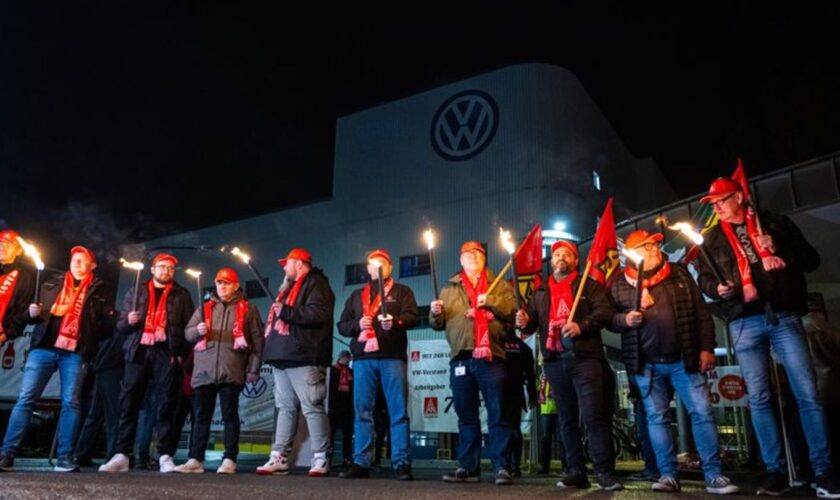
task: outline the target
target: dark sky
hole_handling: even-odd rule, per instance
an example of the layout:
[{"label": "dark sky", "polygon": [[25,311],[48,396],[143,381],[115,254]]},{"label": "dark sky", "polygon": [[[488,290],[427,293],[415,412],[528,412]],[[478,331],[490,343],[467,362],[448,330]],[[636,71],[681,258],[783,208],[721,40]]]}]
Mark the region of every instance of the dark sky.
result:
[{"label": "dark sky", "polygon": [[653,156],[682,197],[704,190],[711,178],[732,171],[736,155],[743,156],[750,176],[840,150],[840,70],[837,60],[838,5],[773,8],[757,2],[716,2],[676,11],[671,3],[641,7],[618,4],[551,2],[552,6],[511,8],[392,4],[390,8],[362,11],[356,4],[341,9],[322,2],[306,12],[255,7],[249,2],[171,2],[157,8],[141,3],[127,7],[112,1],[84,8],[73,2],[4,2],[0,13],[0,225],[11,225],[56,251],[77,240],[100,247],[249,216],[330,196],[335,119],[343,115],[516,62],[550,62],[575,72],[636,157]]}]

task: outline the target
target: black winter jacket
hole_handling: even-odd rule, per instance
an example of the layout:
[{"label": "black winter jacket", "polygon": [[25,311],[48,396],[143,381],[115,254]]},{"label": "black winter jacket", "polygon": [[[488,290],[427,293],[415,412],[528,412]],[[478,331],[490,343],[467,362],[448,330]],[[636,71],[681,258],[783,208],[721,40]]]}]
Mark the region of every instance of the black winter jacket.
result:
[{"label": "black winter jacket", "polygon": [[[682,264],[672,263],[670,275],[655,287],[667,287],[673,309],[674,325],[673,334],[677,337],[686,371],[691,374],[699,371],[699,355],[701,351],[713,352],[716,345],[714,324],[700,291],[687,269]],[[612,286],[612,294],[617,310],[612,320],[610,330],[622,334],[622,357],[628,373],[642,373],[643,369],[638,329],[628,327],[625,320],[625,315],[635,307],[636,288],[630,285],[622,274],[615,277]]]},{"label": "black winter jacket", "polygon": [[[175,356],[186,356],[193,346],[186,341],[184,331],[195,309],[191,294],[179,284],[173,281],[173,287],[169,294],[167,301],[166,343],[171,353]],[[125,356],[125,361],[129,363],[135,362],[145,322],[149,301],[148,282],[140,284],[138,295],[137,310],[140,315],[140,321],[133,326],[128,323],[128,314],[132,311],[134,296],[134,288],[129,289],[125,295],[117,324],[117,332],[124,337],[123,349]]]}]

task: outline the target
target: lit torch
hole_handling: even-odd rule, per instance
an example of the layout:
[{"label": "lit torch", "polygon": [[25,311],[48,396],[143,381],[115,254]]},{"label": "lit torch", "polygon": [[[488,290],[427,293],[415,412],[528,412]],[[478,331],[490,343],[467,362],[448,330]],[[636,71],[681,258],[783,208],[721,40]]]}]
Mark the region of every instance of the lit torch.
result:
[{"label": "lit torch", "polygon": [[242,262],[246,264],[257,278],[258,283],[265,293],[269,300],[272,300],[274,296],[265,284],[264,279],[257,269],[251,262],[251,257],[247,254],[243,252],[236,246],[229,249],[224,246],[219,249],[223,253],[228,252],[242,260]]},{"label": "lit torch", "polygon": [[36,247],[30,243],[26,242],[22,237],[18,236],[17,238],[18,242],[23,249],[25,254],[26,255],[31,258],[36,268],[36,275],[35,288],[33,300],[33,304],[38,304],[39,299],[40,277],[41,272],[45,269],[45,265]]},{"label": "lit torch", "polygon": [[713,260],[704,245],[704,238],[699,232],[695,231],[691,225],[685,222],[679,222],[667,227],[669,227],[669,229],[676,230],[681,232],[698,247],[701,254],[711,268],[713,273],[720,284],[725,285],[728,283],[723,276],[723,272],[717,262]]},{"label": "lit torch", "polygon": [[507,231],[500,227],[499,234],[501,243],[503,247],[509,254],[509,265],[512,271],[513,277],[515,295],[517,300],[517,305],[518,309],[522,309],[522,302],[523,302],[519,286],[518,277],[514,260],[514,256],[516,249],[515,243],[513,241],[510,231]]},{"label": "lit torch", "polygon": [[139,288],[140,278],[141,272],[144,268],[144,264],[139,261],[128,261],[124,258],[120,258],[120,263],[121,261],[123,267],[129,269],[136,271],[136,275],[133,299],[133,303],[132,312],[137,312],[137,307]]},{"label": "lit torch", "polygon": [[437,300],[438,294],[438,284],[436,272],[436,267],[434,251],[435,241],[435,237],[433,232],[431,229],[427,229],[424,233],[424,237],[429,253],[431,277],[434,295],[434,300]]},{"label": "lit torch", "polygon": [[198,302],[197,302],[200,313],[199,312],[202,323],[205,320],[203,310],[202,289],[200,279],[202,272],[189,268],[185,272],[189,275],[195,278],[198,294]]},{"label": "lit torch", "polygon": [[636,292],[634,303],[634,310],[642,312],[641,301],[643,286],[643,271],[644,261],[643,256],[634,250],[624,247],[622,253],[629,259],[635,263],[637,269]]}]

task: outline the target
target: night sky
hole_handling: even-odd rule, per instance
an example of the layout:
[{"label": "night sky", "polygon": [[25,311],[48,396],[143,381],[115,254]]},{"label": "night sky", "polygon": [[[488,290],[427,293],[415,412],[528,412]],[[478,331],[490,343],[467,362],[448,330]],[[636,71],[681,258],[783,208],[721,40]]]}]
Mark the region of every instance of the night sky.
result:
[{"label": "night sky", "polygon": [[391,8],[363,11],[357,6],[338,8],[323,2],[308,12],[252,7],[249,2],[141,4],[80,6],[74,2],[5,2],[0,10],[0,227],[10,226],[41,243],[48,257],[79,241],[114,255],[115,245],[264,213],[331,196],[335,118],[504,66],[524,62],[548,62],[573,70],[635,156],[653,157],[682,197],[704,190],[713,177],[731,172],[738,155],[744,158],[750,176],[840,150],[840,71],[837,36],[840,6],[772,8],[757,2],[723,2],[672,12],[673,3],[649,6],[554,2],[553,7],[503,8],[392,4]]}]

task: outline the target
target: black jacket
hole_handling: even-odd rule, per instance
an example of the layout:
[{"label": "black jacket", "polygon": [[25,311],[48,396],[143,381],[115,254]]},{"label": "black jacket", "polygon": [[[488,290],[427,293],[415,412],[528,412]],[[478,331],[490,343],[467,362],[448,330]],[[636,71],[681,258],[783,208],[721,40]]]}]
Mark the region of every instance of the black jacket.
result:
[{"label": "black jacket", "polygon": [[[820,256],[804,237],[798,227],[786,216],[764,212],[759,215],[765,233],[771,235],[777,250],[776,255],[783,259],[787,265],[785,269],[766,273],[760,265],[751,266],[754,284],[757,288],[760,300],[768,301],[775,312],[785,311],[803,315],[807,312],[806,301],[806,281],[803,273],[813,271],[819,266]],[[740,289],[741,281],[737,266],[737,259],[721,227],[717,225],[706,233],[704,246],[723,271],[724,278],[732,281]],[[730,321],[742,315],[745,309],[740,292],[728,300],[721,299],[717,292],[718,281],[710,267],[701,257],[699,281],[702,291],[711,298],[720,300],[720,306],[725,320]]]},{"label": "black jacket", "polygon": [[291,306],[284,305],[279,318],[289,324],[290,335],[281,335],[270,325],[271,329],[265,343],[263,361],[267,363],[288,361],[324,367],[331,365],[332,353],[332,332],[334,321],[334,312],[335,298],[327,278],[319,268],[313,268],[305,276],[295,303]]},{"label": "black jacket", "polygon": [[[385,298],[386,306],[385,312],[394,318],[393,327],[389,332],[381,329],[380,322],[374,318],[374,328],[380,348],[377,352],[364,352],[365,344],[357,341],[361,331],[359,322],[363,316],[362,299],[363,288],[354,291],[347,300],[339,321],[337,325],[339,333],[343,336],[352,338],[350,345],[354,360],[370,358],[398,358],[407,361],[407,331],[417,325],[419,321],[419,312],[413,292],[406,286],[395,283]],[[372,283],[371,288],[372,295],[378,292],[378,280]]]},{"label": "black jacket", "polygon": [[[573,354],[576,356],[603,359],[604,355],[601,329],[608,326],[614,313],[614,306],[608,293],[594,279],[588,279],[584,287],[574,319],[580,327],[582,333],[573,339]],[[552,362],[557,360],[556,353],[546,349],[548,327],[550,320],[551,295],[547,283],[543,283],[535,291],[527,307],[529,322],[523,330],[523,335],[531,335],[538,329],[540,333],[540,346],[545,362]],[[580,276],[572,283],[572,293],[575,294],[580,284]]]},{"label": "black jacket", "polygon": [[[113,334],[115,315],[114,306],[114,290],[98,277],[94,277],[86,295],[82,312],[80,326],[80,336],[77,346],[77,351],[86,363],[95,359],[99,341]],[[43,305],[41,315],[28,321],[35,324],[30,343],[31,348],[49,348],[54,346],[48,345],[42,345],[51,315],[50,311],[56,300],[64,284],[64,274],[58,274],[49,278],[41,285],[40,300]]]},{"label": "black jacket", "polygon": [[34,298],[35,284],[35,277],[32,268],[21,263],[22,256],[10,264],[0,265],[0,276],[3,276],[18,269],[18,276],[16,280],[15,288],[10,302],[2,320],[2,327],[8,339],[14,339],[20,336],[30,320],[28,312],[28,308]]},{"label": "black jacket", "polygon": [[[673,333],[678,340],[684,365],[687,372],[692,373],[699,371],[699,355],[701,351],[713,352],[716,345],[714,324],[698,287],[685,267],[677,263],[670,263],[671,269],[670,275],[655,287],[666,287],[673,307],[674,326]],[[612,294],[617,310],[611,322],[610,330],[622,334],[622,356],[626,369],[630,373],[642,373],[643,367],[638,329],[626,326],[625,315],[635,307],[636,288],[630,285],[623,275],[617,275],[612,284]]]},{"label": "black jacket", "polygon": [[[184,331],[194,311],[192,296],[184,287],[173,281],[173,285],[167,300],[167,324],[166,329],[167,345],[171,353],[175,356],[186,356],[193,346],[186,341]],[[140,284],[138,295],[137,311],[140,315],[140,320],[133,326],[128,323],[128,314],[132,311],[134,296],[134,288],[129,289],[125,295],[117,324],[117,332],[124,337],[123,349],[126,362],[131,363],[137,361],[136,357],[145,322],[149,301],[148,282]]]},{"label": "black jacket", "polygon": [[[504,342],[506,358],[508,395],[512,404],[520,405],[523,410],[527,410],[527,403],[536,403],[536,383],[534,354],[531,348],[511,331],[505,337]],[[522,398],[527,393],[527,399]]]}]

